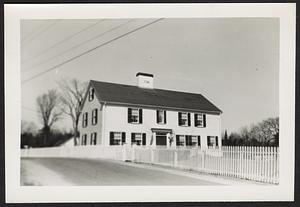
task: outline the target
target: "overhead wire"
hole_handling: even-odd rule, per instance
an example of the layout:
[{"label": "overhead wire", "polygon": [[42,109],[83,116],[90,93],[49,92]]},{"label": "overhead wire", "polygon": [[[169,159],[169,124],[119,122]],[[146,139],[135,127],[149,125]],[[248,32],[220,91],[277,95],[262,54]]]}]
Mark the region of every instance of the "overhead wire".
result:
[{"label": "overhead wire", "polygon": [[59,22],[63,20],[57,19],[59,20],[56,20],[51,24],[46,27],[39,32],[28,40],[24,42],[24,41],[22,42],[21,47],[25,46],[24,45],[25,43],[25,45],[33,41],[39,36],[48,30]]},{"label": "overhead wire", "polygon": [[40,27],[41,29],[44,25],[45,24],[41,23],[29,33],[24,35],[24,36],[21,37],[21,43],[22,43],[32,35],[40,30]]},{"label": "overhead wire", "polygon": [[162,20],[164,18],[159,18],[161,19],[157,19],[149,23],[143,25],[130,31],[116,37],[108,41],[101,44],[86,51],[67,60],[54,66],[49,68],[46,70],[31,77],[22,81],[21,83],[23,84],[27,83],[32,80],[45,74],[61,66],[74,60],[91,52],[100,48],[113,42],[126,36],[144,28],[149,26]]},{"label": "overhead wire", "polygon": [[101,33],[91,38],[76,45],[54,56],[50,57],[47,59],[40,62],[26,70],[23,71],[26,72],[27,72],[32,70],[39,66],[44,64],[50,61],[67,53],[81,46],[98,38],[108,33],[120,28],[121,27],[129,23],[134,20],[130,20],[120,24],[119,25]]},{"label": "overhead wire", "polygon": [[95,26],[105,20],[102,20],[104,19],[100,20],[99,20],[92,24],[84,28],[77,32],[72,34],[61,40],[49,47],[41,51],[37,54],[22,61],[23,64],[42,55],[61,44],[62,44],[67,41],[80,34],[85,31],[90,29],[91,28]]}]

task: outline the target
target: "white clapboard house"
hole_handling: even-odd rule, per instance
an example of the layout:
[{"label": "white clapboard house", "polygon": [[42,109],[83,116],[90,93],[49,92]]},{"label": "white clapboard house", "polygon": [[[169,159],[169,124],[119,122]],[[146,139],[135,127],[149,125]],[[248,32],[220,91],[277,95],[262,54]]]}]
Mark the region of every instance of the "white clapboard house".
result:
[{"label": "white clapboard house", "polygon": [[153,87],[153,75],[145,73],[137,73],[137,86],[118,84],[91,80],[89,84],[88,89],[82,104],[82,110],[80,122],[80,145],[100,145],[107,146],[124,145],[131,146],[135,145],[144,146],[187,147],[216,148],[220,148],[221,144],[221,116],[222,111],[200,94],[182,92],[167,90],[157,89]]}]

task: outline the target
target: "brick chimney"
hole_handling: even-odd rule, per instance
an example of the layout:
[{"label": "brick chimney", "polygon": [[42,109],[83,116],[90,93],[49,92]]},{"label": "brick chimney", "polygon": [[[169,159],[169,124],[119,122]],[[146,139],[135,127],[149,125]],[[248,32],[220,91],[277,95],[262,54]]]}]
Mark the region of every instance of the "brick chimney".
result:
[{"label": "brick chimney", "polygon": [[136,75],[137,79],[137,83],[138,87],[145,88],[153,89],[153,77],[155,77],[151,74],[139,72]]}]

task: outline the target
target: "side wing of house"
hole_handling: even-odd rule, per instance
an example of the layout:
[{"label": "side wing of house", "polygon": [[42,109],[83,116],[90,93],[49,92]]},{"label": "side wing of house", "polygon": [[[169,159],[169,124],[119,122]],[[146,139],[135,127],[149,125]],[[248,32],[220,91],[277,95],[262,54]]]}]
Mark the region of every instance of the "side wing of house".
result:
[{"label": "side wing of house", "polygon": [[103,128],[102,125],[103,107],[100,103],[95,93],[95,91],[90,85],[84,100],[79,121],[80,141],[79,145],[99,145],[103,144],[102,132]]}]

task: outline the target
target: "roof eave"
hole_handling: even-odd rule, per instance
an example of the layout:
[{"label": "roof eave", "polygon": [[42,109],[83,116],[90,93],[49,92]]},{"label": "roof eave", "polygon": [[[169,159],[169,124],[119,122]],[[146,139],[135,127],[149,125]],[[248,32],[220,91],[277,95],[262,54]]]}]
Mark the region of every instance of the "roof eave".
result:
[{"label": "roof eave", "polygon": [[100,103],[105,104],[117,105],[126,106],[144,107],[151,108],[157,108],[168,109],[172,109],[178,111],[189,111],[193,112],[208,113],[215,113],[221,115],[223,112],[220,110],[204,110],[188,108],[181,108],[177,107],[163,106],[154,105],[138,104],[122,102],[117,102],[107,101],[101,100],[103,101],[99,101]]}]

